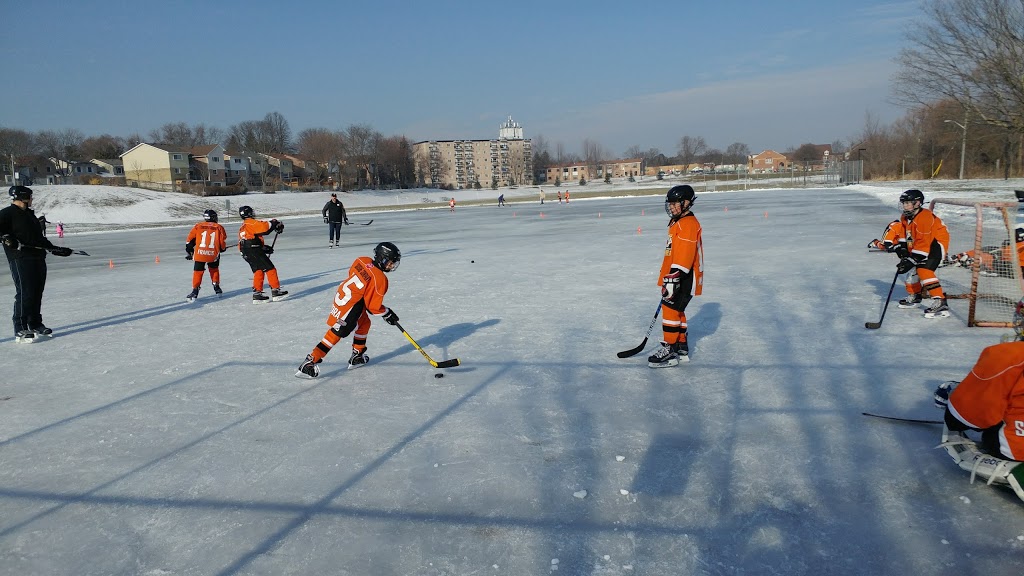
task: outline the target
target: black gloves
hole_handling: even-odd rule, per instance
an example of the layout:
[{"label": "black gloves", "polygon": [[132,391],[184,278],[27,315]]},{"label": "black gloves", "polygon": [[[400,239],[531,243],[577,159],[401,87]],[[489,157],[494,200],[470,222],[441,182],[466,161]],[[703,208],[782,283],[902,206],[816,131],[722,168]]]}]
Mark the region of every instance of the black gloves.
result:
[{"label": "black gloves", "polygon": [[344,223],[345,225],[349,225],[350,224],[348,220],[346,219],[345,218]]},{"label": "black gloves", "polygon": [[192,249],[188,246],[186,246],[186,254],[187,252],[185,259],[188,260],[192,260],[193,258],[194,253],[194,249]]},{"label": "black gloves", "polygon": [[899,242],[901,243],[895,243],[892,251],[896,253],[896,255],[902,259],[910,256],[906,243]]},{"label": "black gloves", "polygon": [[905,257],[900,260],[897,266],[897,272],[900,274],[904,274],[917,267],[918,263],[913,259],[909,257]]},{"label": "black gloves", "polygon": [[64,247],[55,247],[50,249],[51,253],[57,256],[66,257],[70,256],[73,252],[72,248]]},{"label": "black gloves", "polygon": [[395,325],[398,323],[399,319],[398,315],[394,311],[389,308],[383,315],[382,317],[384,321],[391,325]]},{"label": "black gloves", "polygon": [[11,234],[5,234],[0,237],[0,243],[9,248],[13,250],[18,248],[20,244],[19,240]]},{"label": "black gloves", "polygon": [[324,219],[324,223],[329,223],[329,219],[328,216],[325,215],[323,218]]},{"label": "black gloves", "polygon": [[282,233],[284,230],[284,224],[276,219],[272,219],[269,221],[270,229],[278,233]]},{"label": "black gloves", "polygon": [[271,246],[264,245],[263,248],[264,253],[269,256],[273,254],[275,249]]}]

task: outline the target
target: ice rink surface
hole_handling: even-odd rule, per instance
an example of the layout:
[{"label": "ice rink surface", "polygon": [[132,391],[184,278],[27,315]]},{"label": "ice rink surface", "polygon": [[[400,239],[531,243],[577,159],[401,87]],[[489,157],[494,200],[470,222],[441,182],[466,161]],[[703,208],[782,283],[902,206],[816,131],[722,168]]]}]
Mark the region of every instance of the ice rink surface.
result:
[{"label": "ice rink surface", "polygon": [[[341,248],[329,249],[321,218],[288,219],[273,256],[289,299],[253,306],[249,266],[231,249],[222,260],[223,297],[215,297],[206,277],[198,302],[188,305],[192,265],[184,260],[185,227],[86,235],[65,240],[91,257],[52,258],[42,314],[57,337],[28,346],[0,341],[0,575],[690,575],[838,575],[893,574],[1019,576],[1024,556],[1024,505],[1009,491],[974,483],[939,449],[939,426],[869,419],[861,411],[939,420],[930,395],[940,381],[963,378],[982,349],[1007,331],[964,327],[965,303],[952,301],[953,318],[933,319],[891,305],[881,330],[865,330],[864,322],[877,320],[895,270],[895,256],[864,249],[897,214],[895,207],[861,191],[836,189],[735,192],[699,195],[694,211],[704,226],[706,291],[688,307],[691,363],[654,371],[645,364],[660,334],[657,326],[644,354],[620,361],[615,353],[639,345],[660,297],[656,282],[667,220],[660,197],[554,202],[373,214],[373,225],[344,227]],[[404,253],[385,301],[431,357],[463,361],[442,378],[396,329],[375,318],[369,337],[369,366],[347,371],[348,338],[326,357],[317,381],[294,378],[299,363],[324,334],[333,293],[353,260],[388,239]],[[9,310],[15,292],[8,274],[0,275],[0,305]]]}]

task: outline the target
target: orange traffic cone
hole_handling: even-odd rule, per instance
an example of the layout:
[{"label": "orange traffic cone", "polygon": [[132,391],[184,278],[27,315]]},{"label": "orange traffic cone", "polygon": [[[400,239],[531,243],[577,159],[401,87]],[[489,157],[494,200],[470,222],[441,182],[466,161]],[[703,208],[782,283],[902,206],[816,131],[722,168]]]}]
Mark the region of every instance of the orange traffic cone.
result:
[{"label": "orange traffic cone", "polygon": [[641,228],[639,225],[637,229],[637,234],[640,235],[642,234]]},{"label": "orange traffic cone", "polygon": [[159,256],[156,256],[155,259],[155,263],[159,264],[160,262]]},{"label": "orange traffic cone", "polygon": [[113,259],[109,260],[109,268],[113,269],[114,268],[114,264],[112,260]]}]

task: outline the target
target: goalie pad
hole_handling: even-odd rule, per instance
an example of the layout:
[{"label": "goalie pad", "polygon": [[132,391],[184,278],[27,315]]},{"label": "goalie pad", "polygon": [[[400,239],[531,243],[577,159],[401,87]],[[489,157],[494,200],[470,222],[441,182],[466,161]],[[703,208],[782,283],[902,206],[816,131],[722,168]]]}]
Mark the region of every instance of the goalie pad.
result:
[{"label": "goalie pad", "polygon": [[961,432],[953,432],[943,425],[942,441],[938,447],[944,448],[957,465],[961,468],[971,472],[970,482],[974,483],[976,476],[986,480],[986,485],[1000,484],[1009,486],[1023,502],[1024,500],[1024,463],[1006,460],[983,453],[971,439]]}]

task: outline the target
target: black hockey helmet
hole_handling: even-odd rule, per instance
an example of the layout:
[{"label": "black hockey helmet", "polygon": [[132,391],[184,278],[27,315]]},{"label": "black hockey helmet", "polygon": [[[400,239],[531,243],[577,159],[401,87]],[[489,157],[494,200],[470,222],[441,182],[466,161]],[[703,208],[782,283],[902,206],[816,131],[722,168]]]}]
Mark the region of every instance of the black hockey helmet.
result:
[{"label": "black hockey helmet", "polygon": [[672,216],[669,205],[673,203],[683,203],[689,200],[689,204],[683,206],[684,210],[689,208],[694,202],[696,198],[694,189],[689,185],[675,185],[667,191],[665,202],[665,209],[666,213]]},{"label": "black hockey helmet", "polygon": [[390,242],[382,242],[377,245],[374,250],[374,256],[373,261],[375,266],[386,272],[393,271],[398,268],[401,258],[401,253],[397,246]]},{"label": "black hockey helmet", "polygon": [[1024,242],[1024,224],[1020,224],[1015,229],[1015,240],[1017,243]]},{"label": "black hockey helmet", "polygon": [[32,198],[33,192],[29,187],[21,185],[14,185],[9,188],[9,195],[13,201],[24,201]]},{"label": "black hockey helmet", "polygon": [[244,219],[249,218],[255,218],[255,212],[253,208],[247,205],[239,207],[239,216]]},{"label": "black hockey helmet", "polygon": [[216,211],[211,209],[208,209],[203,212],[204,220],[209,222],[218,223],[218,215]]},{"label": "black hockey helmet", "polygon": [[[919,190],[913,188],[902,193],[899,199],[900,206],[903,213],[908,218],[913,216],[923,205],[925,199],[923,193]],[[905,202],[917,203],[914,207],[908,210],[903,207]]]}]

